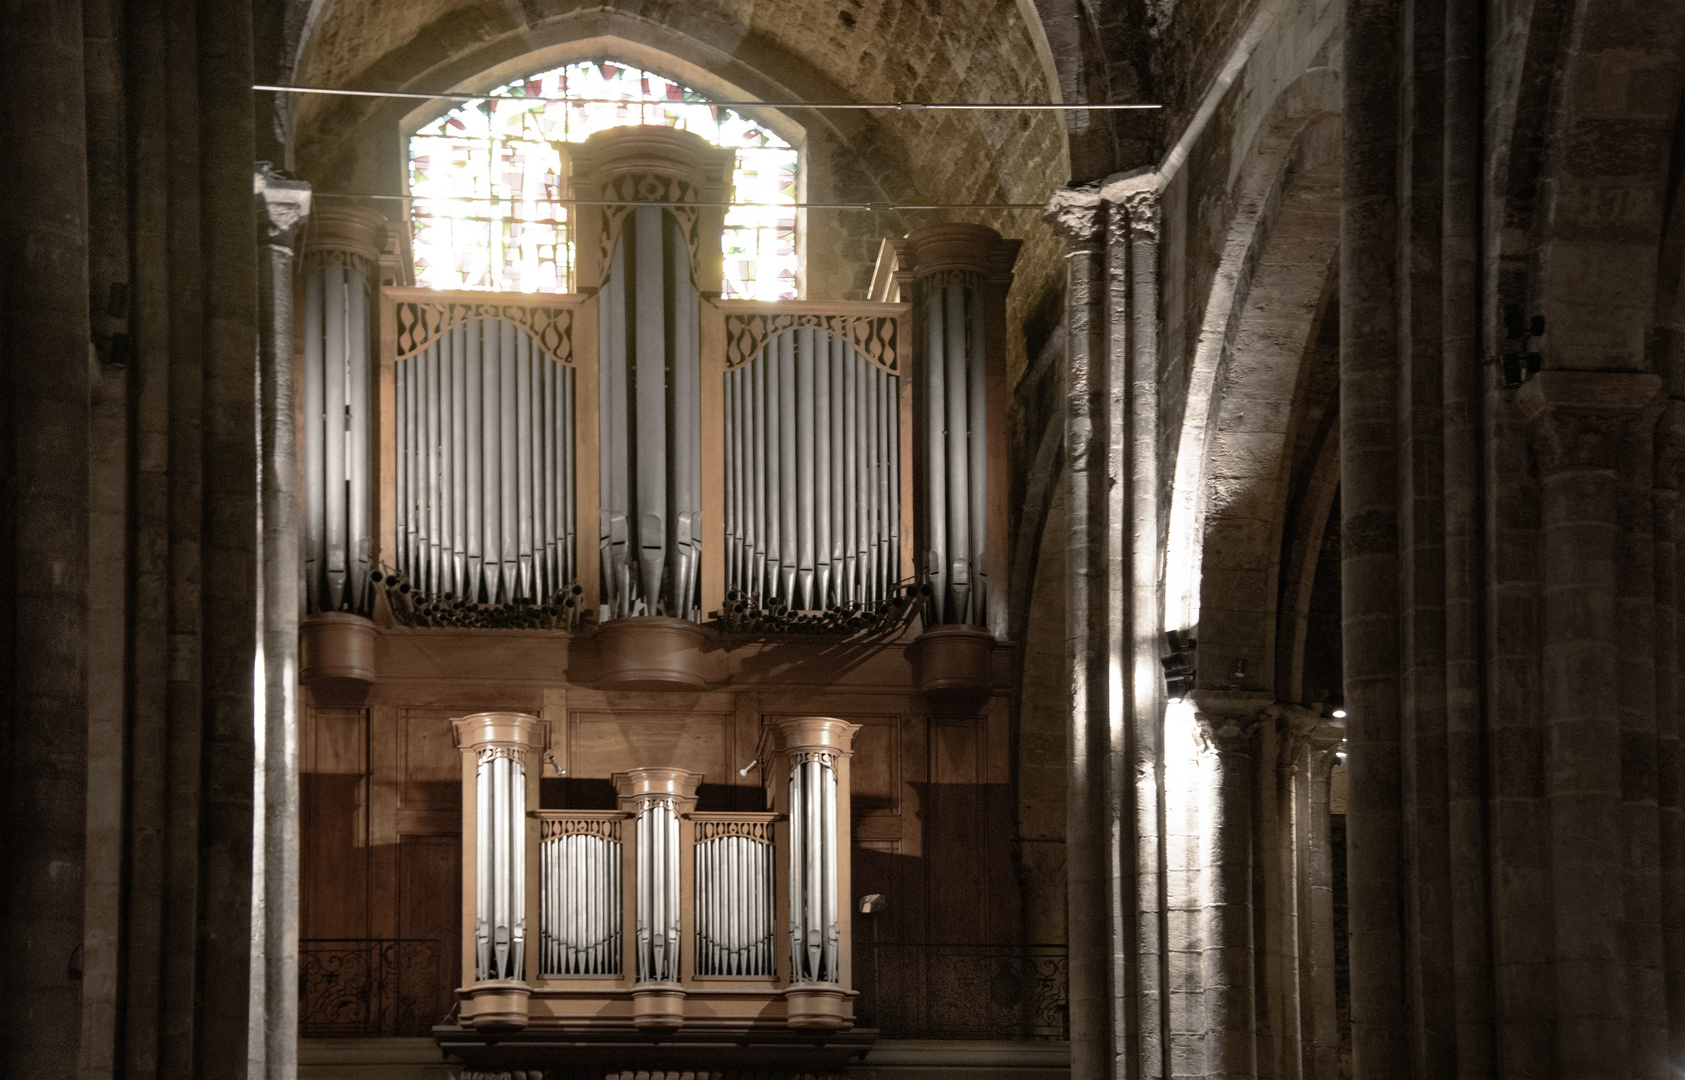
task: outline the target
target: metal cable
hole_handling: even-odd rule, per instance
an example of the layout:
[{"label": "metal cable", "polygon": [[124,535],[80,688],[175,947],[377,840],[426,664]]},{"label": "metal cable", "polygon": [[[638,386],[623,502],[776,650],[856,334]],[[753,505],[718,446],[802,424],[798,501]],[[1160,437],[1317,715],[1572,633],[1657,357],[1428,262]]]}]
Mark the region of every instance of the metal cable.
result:
[{"label": "metal cable", "polygon": [[357,97],[392,98],[429,101],[444,100],[471,102],[498,100],[575,104],[602,104],[647,106],[698,105],[738,109],[885,110],[914,111],[937,110],[964,111],[1070,111],[1093,110],[1107,111],[1150,110],[1164,108],[1159,104],[1123,103],[1045,103],[789,102],[697,100],[691,101],[632,100],[622,98],[597,98],[480,94],[454,92],[436,93],[362,90],[254,84],[252,90]]}]

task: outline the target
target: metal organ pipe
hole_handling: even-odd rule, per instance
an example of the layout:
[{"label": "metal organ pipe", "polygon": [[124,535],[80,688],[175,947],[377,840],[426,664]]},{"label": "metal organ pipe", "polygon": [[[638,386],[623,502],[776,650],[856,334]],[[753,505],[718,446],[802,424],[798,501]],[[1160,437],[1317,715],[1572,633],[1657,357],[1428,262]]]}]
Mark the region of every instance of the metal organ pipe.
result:
[{"label": "metal organ pipe", "polygon": [[371,350],[368,285],[362,273],[343,265],[315,265],[306,274],[303,345],[304,357],[304,597],[307,612],[338,611],[367,614],[372,600],[369,577],[372,548],[372,433]]},{"label": "metal organ pipe", "polygon": [[480,980],[524,978],[525,920],[524,916],[525,864],[523,849],[525,772],[520,753],[501,747],[491,747],[479,752],[476,776],[477,825],[476,832],[476,978]]},{"label": "metal organ pipe", "polygon": [[898,378],[877,367],[844,341],[821,328],[800,327],[770,338],[753,358],[727,374],[727,474],[742,477],[742,496],[726,500],[727,533],[743,551],[727,563],[727,586],[763,605],[812,610],[885,600],[894,594],[899,564],[899,499]]},{"label": "metal organ pipe", "polygon": [[603,619],[656,614],[695,620],[698,615],[701,528],[699,298],[691,269],[688,242],[673,212],[657,206],[641,206],[626,216],[613,246],[608,278],[600,291],[601,526],[603,549]]},{"label": "metal organ pipe", "polygon": [[985,314],[980,290],[968,282],[940,283],[938,278],[926,286],[922,308],[925,330],[924,381],[928,551],[925,564],[932,590],[929,606],[930,622],[975,625],[986,623],[984,566],[987,525],[987,459]]},{"label": "metal organ pipe", "polygon": [[452,326],[421,351],[397,362],[398,568],[427,594],[454,597],[472,603],[545,602],[576,578],[574,520],[567,480],[574,454],[572,406],[573,367],[546,356],[526,330],[504,319],[488,318]]}]

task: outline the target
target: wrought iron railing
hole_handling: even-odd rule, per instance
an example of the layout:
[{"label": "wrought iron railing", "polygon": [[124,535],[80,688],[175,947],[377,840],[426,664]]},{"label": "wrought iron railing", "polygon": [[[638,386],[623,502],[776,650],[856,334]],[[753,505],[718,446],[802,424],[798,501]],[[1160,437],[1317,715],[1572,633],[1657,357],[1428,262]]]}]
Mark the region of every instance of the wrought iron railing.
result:
[{"label": "wrought iron railing", "polygon": [[855,949],[858,1024],[879,1029],[884,1038],[963,1039],[1062,1039],[1068,1037],[1068,956],[1066,946],[958,945],[857,941]]},{"label": "wrought iron railing", "polygon": [[300,941],[299,986],[300,1034],[305,1037],[342,1036],[423,1036],[441,1019],[448,1005],[441,1002],[438,940],[429,939],[316,939]]}]

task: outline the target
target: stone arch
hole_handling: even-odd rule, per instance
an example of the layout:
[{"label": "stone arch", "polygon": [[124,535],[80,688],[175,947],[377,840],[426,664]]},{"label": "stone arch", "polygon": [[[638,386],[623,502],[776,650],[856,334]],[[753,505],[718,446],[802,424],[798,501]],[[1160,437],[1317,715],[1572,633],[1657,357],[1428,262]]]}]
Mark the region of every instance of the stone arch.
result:
[{"label": "stone arch", "polygon": [[[1330,71],[1312,71],[1284,91],[1241,179],[1237,209],[1210,293],[1191,370],[1172,487],[1166,566],[1166,623],[1171,629],[1198,628],[1201,685],[1274,690],[1277,593],[1291,453],[1308,348],[1330,294],[1338,235],[1338,81]],[[1244,678],[1231,678],[1241,660],[1247,665]]]},{"label": "stone arch", "polygon": [[[531,57],[597,39],[645,44],[625,58],[670,73],[709,95],[731,89],[758,100],[1045,100],[1049,55],[1032,5],[959,0],[954,5],[891,5],[859,9],[803,0],[746,7],[719,0],[653,0],[632,11],[572,0],[513,6],[493,0],[466,0],[449,6],[393,3],[388,0],[324,0],[312,18],[295,68],[298,84],[348,89],[426,91],[494,86],[514,66],[533,70]],[[1039,203],[1068,177],[1069,139],[1057,113],[828,111],[804,115],[790,109],[792,120],[804,125],[808,201],[852,203]],[[978,220],[1024,240],[1007,306],[1009,323],[1021,325],[1063,286],[1062,244],[1034,211],[808,211],[805,224],[808,295],[828,299],[865,298],[881,240],[939,220]],[[293,158],[296,172],[324,191],[401,194],[402,120],[414,104],[381,99],[311,96],[298,101]],[[1024,342],[1015,336],[1008,342],[1010,374],[1028,365]],[[651,50],[684,64],[651,62]]]}]

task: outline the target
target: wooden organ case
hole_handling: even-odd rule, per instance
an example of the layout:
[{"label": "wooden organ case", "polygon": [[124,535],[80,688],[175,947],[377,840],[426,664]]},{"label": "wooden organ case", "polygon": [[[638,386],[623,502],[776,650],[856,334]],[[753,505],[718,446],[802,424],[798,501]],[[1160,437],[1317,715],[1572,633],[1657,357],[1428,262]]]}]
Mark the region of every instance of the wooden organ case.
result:
[{"label": "wooden organ case", "polygon": [[[299,367],[306,522],[301,672],[305,695],[302,1034],[431,1034],[471,1066],[508,1069],[585,1062],[621,1068],[832,1068],[920,1009],[923,1034],[942,1034],[941,1007],[969,1014],[965,979],[946,1007],[931,988],[940,961],[1023,948],[1012,864],[1005,599],[1006,475],[1001,309],[1017,245],[975,225],[931,226],[898,243],[901,303],[722,301],[718,240],[733,155],[670,128],[631,128],[598,134],[572,151],[577,294],[439,293],[400,285],[374,216],[336,209],[318,217],[302,270]],[[1001,1032],[1058,1038],[1062,1014],[1040,1002],[1006,1007]]]}]

